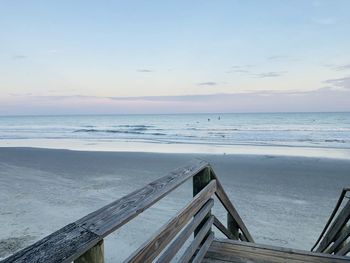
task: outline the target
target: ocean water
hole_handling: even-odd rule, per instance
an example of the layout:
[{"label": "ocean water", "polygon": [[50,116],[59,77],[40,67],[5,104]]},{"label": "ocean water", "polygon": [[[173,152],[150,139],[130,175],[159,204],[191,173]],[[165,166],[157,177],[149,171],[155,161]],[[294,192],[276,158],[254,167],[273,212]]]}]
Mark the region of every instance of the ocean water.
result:
[{"label": "ocean water", "polygon": [[158,144],[191,144],[230,145],[277,146],[312,147],[350,149],[350,113],[260,113],[258,114],[190,114],[168,115],[113,115],[69,116],[7,116],[0,117],[0,145],[4,146],[4,142],[19,141],[26,141],[54,140],[58,142],[63,139],[78,140],[87,142],[91,141],[128,142],[138,142]]}]

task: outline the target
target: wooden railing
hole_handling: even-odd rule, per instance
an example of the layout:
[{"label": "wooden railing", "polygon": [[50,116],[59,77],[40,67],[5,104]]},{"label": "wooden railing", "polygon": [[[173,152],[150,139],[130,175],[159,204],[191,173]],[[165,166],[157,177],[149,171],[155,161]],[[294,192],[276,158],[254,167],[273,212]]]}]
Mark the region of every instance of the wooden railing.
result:
[{"label": "wooden railing", "polygon": [[[203,258],[214,237],[214,233],[211,231],[212,225],[216,226],[227,238],[232,239],[254,242],[247,228],[225,192],[218,178],[208,163],[197,159],[184,167],[180,168],[134,192],[68,225],[30,246],[1,261],[5,263],[14,262],[75,262],[79,263],[86,262],[103,262],[103,238],[122,226],[189,179],[193,177],[193,199],[179,212],[163,226],[146,242],[128,258],[125,262],[169,262],[177,253],[192,233],[194,233],[194,239],[180,258],[178,262],[200,262]],[[212,198],[214,193],[227,211],[227,228],[216,217],[210,213],[214,203]]]},{"label": "wooden railing", "polygon": [[331,254],[339,255],[343,256],[350,252],[350,241],[347,240],[350,236],[350,227],[348,223],[350,219],[350,200],[346,201],[344,206],[340,209],[341,206],[346,197],[346,193],[350,190],[349,188],[344,188],[334,209],[320,236],[311,250],[313,251]]}]

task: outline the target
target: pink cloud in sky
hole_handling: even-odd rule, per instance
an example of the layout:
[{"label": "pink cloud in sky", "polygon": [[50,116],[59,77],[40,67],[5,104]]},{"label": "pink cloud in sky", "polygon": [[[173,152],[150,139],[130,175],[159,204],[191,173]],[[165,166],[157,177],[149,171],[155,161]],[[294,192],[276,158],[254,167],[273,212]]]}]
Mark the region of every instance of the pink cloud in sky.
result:
[{"label": "pink cloud in sky", "polygon": [[193,113],[216,112],[313,112],[340,111],[350,111],[350,89],[345,89],[323,88],[318,90],[307,92],[276,92],[268,91],[247,93],[227,94],[195,95],[173,96],[124,97],[104,97],[82,96],[35,96],[31,95],[15,96],[7,96],[7,98],[0,99],[1,103],[0,112],[1,115],[52,114],[129,114],[158,113]]}]

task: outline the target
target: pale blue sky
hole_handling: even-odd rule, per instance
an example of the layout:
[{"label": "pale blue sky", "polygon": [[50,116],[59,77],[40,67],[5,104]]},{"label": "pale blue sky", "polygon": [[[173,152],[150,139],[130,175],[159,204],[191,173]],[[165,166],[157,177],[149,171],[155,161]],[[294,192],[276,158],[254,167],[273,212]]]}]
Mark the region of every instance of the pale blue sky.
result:
[{"label": "pale blue sky", "polygon": [[[0,114],[39,114],[44,111],[49,114],[74,113],[106,113],[238,111],[325,111],[350,110],[350,1],[340,0],[325,1],[319,0],[229,1],[32,1],[0,0]],[[300,97],[304,104],[295,103],[287,107],[281,100],[290,101]],[[241,96],[248,97],[249,103],[240,106]],[[159,96],[156,101],[148,96]]]}]

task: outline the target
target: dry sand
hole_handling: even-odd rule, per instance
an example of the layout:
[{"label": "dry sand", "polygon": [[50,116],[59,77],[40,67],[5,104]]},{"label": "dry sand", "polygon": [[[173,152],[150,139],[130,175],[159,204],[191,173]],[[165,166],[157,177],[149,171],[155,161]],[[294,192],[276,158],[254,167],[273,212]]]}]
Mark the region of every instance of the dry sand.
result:
[{"label": "dry sand", "polygon": [[[0,148],[0,259],[38,240],[69,223],[121,197],[195,158],[201,158],[209,161],[220,178],[229,196],[238,210],[256,242],[305,249],[310,249],[318,236],[336,202],[342,188],[350,185],[350,160],[262,155],[221,155],[107,152],[91,152],[26,148]],[[119,262],[134,250],[191,198],[191,182],[188,182],[144,213],[105,240],[106,262]],[[225,223],[225,212],[216,199],[214,211]]]}]

